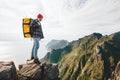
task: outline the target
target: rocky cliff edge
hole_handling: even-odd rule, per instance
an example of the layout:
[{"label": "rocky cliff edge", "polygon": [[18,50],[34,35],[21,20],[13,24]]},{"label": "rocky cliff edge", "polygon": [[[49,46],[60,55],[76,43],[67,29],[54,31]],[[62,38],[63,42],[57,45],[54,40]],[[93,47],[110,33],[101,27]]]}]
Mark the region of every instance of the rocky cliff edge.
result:
[{"label": "rocky cliff edge", "polygon": [[28,62],[25,64],[23,64],[19,65],[19,70],[16,70],[16,68],[13,61],[9,61],[11,62],[0,62],[0,80],[60,80],[59,76],[58,78],[59,74],[58,64],[57,66],[57,64],[53,64],[44,62],[39,64],[37,64],[31,61],[30,63]]}]

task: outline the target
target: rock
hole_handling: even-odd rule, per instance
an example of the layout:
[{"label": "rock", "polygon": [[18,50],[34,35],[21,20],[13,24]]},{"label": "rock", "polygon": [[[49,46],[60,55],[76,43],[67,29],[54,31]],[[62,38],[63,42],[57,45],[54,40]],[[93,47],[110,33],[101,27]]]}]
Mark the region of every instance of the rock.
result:
[{"label": "rock", "polygon": [[13,62],[12,61],[10,62],[0,62],[0,80],[18,80],[18,79],[15,66]]},{"label": "rock", "polygon": [[48,79],[53,80],[58,80],[59,72],[58,65],[54,64],[45,64],[44,68],[43,66],[44,70],[44,75],[45,73],[44,77],[45,75],[44,79],[46,80],[50,80]]},{"label": "rock", "polygon": [[14,64],[11,60],[11,62],[0,62],[0,80],[60,80],[58,76],[59,76],[59,72],[58,65],[54,64],[46,63],[45,62],[40,64],[34,63],[34,61],[30,60],[32,61],[28,61],[26,62],[28,63],[19,65],[19,69],[17,72]]},{"label": "rock", "polygon": [[57,65],[55,64],[45,63],[37,64],[33,62],[34,63],[29,63],[20,65],[19,68],[20,70],[18,72],[18,76],[19,80],[59,80],[58,75],[59,77],[59,70]]}]

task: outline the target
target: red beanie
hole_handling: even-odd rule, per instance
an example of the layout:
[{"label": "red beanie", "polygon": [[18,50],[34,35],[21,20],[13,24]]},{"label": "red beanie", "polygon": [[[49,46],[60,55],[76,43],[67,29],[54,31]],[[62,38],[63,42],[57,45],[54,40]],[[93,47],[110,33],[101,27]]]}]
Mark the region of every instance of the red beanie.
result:
[{"label": "red beanie", "polygon": [[42,14],[38,14],[37,17],[38,18],[43,18]]}]

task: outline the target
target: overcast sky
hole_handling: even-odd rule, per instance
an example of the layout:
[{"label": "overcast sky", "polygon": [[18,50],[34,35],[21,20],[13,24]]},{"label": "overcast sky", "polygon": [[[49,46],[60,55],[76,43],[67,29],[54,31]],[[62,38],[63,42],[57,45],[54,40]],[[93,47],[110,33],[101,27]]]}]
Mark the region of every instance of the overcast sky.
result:
[{"label": "overcast sky", "polygon": [[104,35],[108,35],[115,32],[120,31],[120,0],[33,0],[0,0],[0,49],[0,61],[3,60],[14,60],[16,64],[22,63],[26,61],[30,56],[31,51],[33,42],[29,39],[25,39],[23,36],[22,25],[22,19],[25,17],[37,18],[36,17],[38,13],[42,13],[44,17],[43,21],[42,22],[42,26],[45,38],[44,40],[40,41],[41,46],[40,44],[39,54],[39,58],[41,58],[46,54],[45,47],[45,46],[50,40],[55,39],[64,39],[70,41],[75,40],[82,37],[90,34],[94,32],[98,32],[103,34]]}]

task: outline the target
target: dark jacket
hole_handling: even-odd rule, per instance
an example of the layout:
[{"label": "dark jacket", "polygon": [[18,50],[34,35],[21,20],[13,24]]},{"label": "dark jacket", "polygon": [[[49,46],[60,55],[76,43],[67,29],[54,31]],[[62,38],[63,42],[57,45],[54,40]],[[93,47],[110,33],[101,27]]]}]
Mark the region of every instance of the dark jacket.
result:
[{"label": "dark jacket", "polygon": [[37,19],[33,20],[32,21],[30,24],[32,37],[35,38],[39,38],[43,39],[44,37],[42,29],[41,24]]}]

